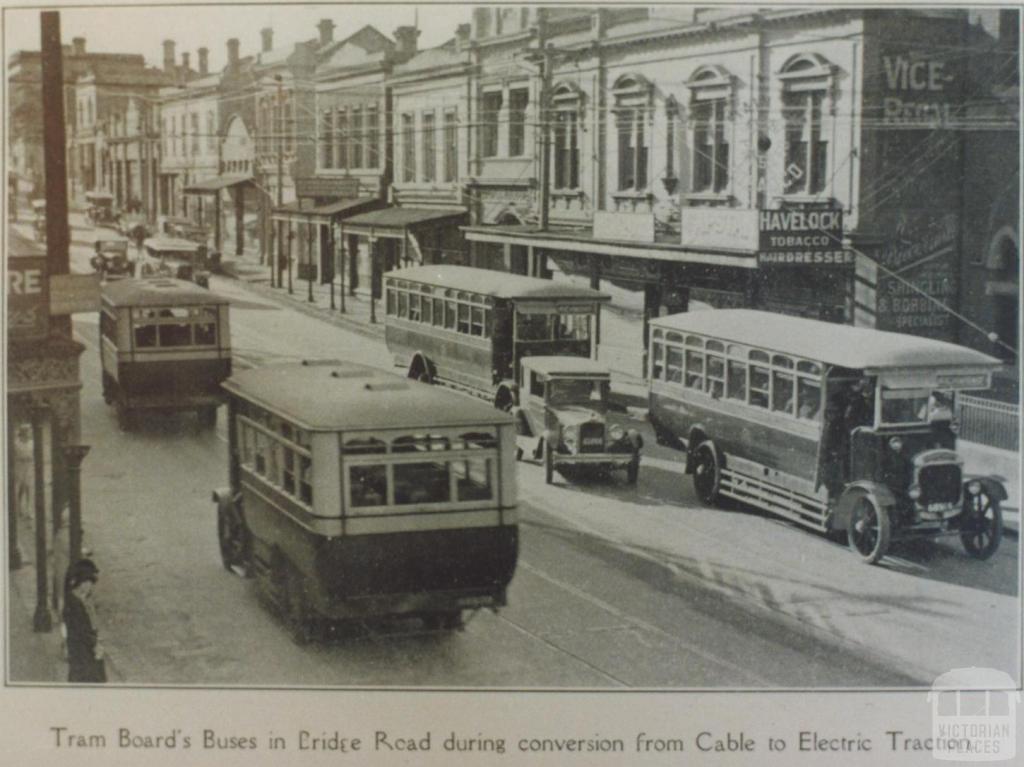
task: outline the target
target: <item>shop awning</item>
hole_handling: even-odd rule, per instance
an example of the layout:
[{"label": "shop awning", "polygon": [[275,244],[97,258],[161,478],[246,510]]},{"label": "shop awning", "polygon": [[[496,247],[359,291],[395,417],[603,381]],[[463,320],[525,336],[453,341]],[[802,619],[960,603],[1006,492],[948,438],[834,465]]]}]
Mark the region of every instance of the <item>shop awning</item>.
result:
[{"label": "shop awning", "polygon": [[184,194],[214,194],[224,189],[243,184],[253,182],[254,178],[250,175],[227,174],[208,178],[186,186],[184,190]]},{"label": "shop awning", "polygon": [[460,227],[468,241],[527,246],[546,250],[660,260],[672,262],[757,269],[756,252],[724,251],[720,252],[702,251],[685,248],[674,241],[680,239],[678,234],[674,235],[672,243],[661,237],[654,243],[635,243],[596,239],[589,230],[543,230],[527,225],[492,225],[482,226]]},{"label": "shop awning", "polygon": [[345,220],[345,229],[346,233],[371,235],[383,237],[403,237],[408,231],[441,225],[450,222],[454,224],[464,223],[468,213],[465,209],[439,209],[391,207],[354,216]]},{"label": "shop awning", "polygon": [[298,201],[286,204],[273,210],[273,219],[298,223],[314,223],[327,224],[333,221],[369,211],[381,204],[380,198],[370,197],[363,197],[338,200],[333,202],[314,206]]}]

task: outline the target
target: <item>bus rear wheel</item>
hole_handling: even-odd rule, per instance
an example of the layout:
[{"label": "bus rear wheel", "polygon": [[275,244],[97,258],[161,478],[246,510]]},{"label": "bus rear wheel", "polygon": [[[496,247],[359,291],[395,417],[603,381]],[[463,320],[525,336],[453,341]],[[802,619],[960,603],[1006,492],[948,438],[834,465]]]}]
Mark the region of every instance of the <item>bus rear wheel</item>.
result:
[{"label": "bus rear wheel", "polygon": [[879,506],[870,496],[863,496],[856,501],[850,513],[847,531],[848,543],[852,551],[868,564],[874,564],[884,557],[888,550],[891,540],[891,524],[887,508]]},{"label": "bus rear wheel", "polygon": [[721,469],[718,454],[713,443],[706,441],[697,446],[694,460],[693,477],[693,485],[699,499],[706,505],[716,505],[720,499]]},{"label": "bus rear wheel", "polygon": [[992,556],[1000,545],[1003,527],[1000,503],[984,492],[974,496],[970,496],[965,509],[965,522],[961,534],[961,541],[967,553],[974,558],[985,560]]}]

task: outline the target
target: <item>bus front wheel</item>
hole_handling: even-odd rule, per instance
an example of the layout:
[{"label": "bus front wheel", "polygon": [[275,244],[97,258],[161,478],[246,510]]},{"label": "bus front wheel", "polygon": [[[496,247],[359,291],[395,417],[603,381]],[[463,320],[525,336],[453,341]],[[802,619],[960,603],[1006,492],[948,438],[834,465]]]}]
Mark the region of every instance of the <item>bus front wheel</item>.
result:
[{"label": "bus front wheel", "polygon": [[694,488],[698,497],[704,504],[715,505],[720,499],[721,469],[718,454],[713,443],[706,441],[698,445],[694,458],[693,479]]},{"label": "bus front wheel", "polygon": [[970,496],[966,504],[966,523],[962,528],[961,541],[967,553],[976,559],[985,560],[992,556],[1000,545],[1003,525],[999,501],[991,498],[984,491],[975,496]]},{"label": "bus front wheel", "polygon": [[868,564],[875,564],[886,555],[891,539],[891,525],[888,509],[881,506],[870,496],[863,496],[856,501],[850,513],[847,531],[848,543],[852,551]]}]

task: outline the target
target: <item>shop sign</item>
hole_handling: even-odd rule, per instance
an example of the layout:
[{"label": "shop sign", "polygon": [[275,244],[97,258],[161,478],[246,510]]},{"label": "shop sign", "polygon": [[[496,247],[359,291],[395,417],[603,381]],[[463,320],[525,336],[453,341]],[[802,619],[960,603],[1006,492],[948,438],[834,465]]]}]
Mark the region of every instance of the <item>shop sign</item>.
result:
[{"label": "shop sign", "polygon": [[760,266],[812,266],[831,267],[854,265],[855,254],[843,248],[843,226],[841,210],[761,210],[759,214],[759,238],[758,261]]},{"label": "shop sign", "polygon": [[354,198],[359,196],[359,179],[349,176],[340,177],[318,176],[300,177],[295,179],[296,196],[302,198]]},{"label": "shop sign", "polygon": [[8,340],[13,341],[39,340],[47,337],[49,329],[49,287],[47,273],[47,256],[15,256],[8,259],[7,299],[7,322]]},{"label": "shop sign", "polygon": [[649,244],[655,242],[655,219],[653,213],[643,213],[595,211],[593,215],[593,238],[600,240],[619,240]]},{"label": "shop sign", "polygon": [[956,63],[945,53],[936,54],[919,51],[900,51],[882,55],[882,83],[884,91],[882,102],[882,123],[887,127],[939,128],[948,127],[954,122],[959,76]]},{"label": "shop sign", "polygon": [[100,274],[71,274],[53,275],[50,280],[50,314],[55,316],[98,311],[100,307]]},{"label": "shop sign", "polygon": [[694,249],[720,249],[752,252],[758,249],[758,211],[751,209],[734,209],[699,207],[684,207],[681,211],[681,243],[683,247]]}]

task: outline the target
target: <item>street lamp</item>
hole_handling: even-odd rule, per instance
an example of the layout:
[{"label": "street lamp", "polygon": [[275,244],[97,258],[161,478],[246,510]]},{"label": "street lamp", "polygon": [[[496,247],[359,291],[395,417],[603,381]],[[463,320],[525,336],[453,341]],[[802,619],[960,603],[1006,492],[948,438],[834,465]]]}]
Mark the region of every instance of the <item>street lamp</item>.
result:
[{"label": "street lamp", "polygon": [[33,631],[38,632],[48,632],[52,630],[52,617],[47,604],[47,548],[46,533],[44,457],[43,440],[43,424],[48,412],[47,408],[36,406],[31,409],[31,419],[33,439],[34,504],[36,575],[36,603],[33,621]]}]

